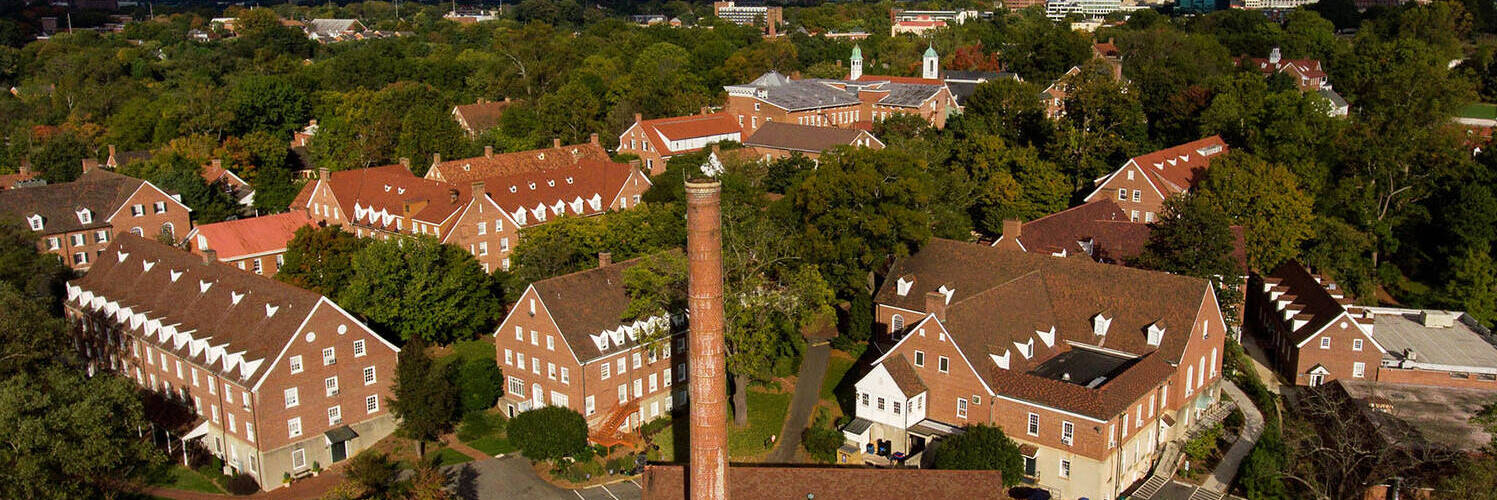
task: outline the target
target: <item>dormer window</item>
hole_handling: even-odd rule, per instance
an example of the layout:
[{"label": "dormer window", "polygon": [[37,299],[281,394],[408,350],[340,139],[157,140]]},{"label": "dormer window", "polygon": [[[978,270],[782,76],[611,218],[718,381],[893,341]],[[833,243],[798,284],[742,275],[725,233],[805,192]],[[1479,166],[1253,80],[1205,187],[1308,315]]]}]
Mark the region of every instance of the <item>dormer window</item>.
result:
[{"label": "dormer window", "polygon": [[528,187],[531,191],[532,190],[536,189],[536,184],[535,182],[532,182],[528,183]]},{"label": "dormer window", "polygon": [[509,191],[512,193],[516,193],[517,191],[517,186],[513,185],[512,184],[509,188]]},{"label": "dormer window", "polygon": [[1162,338],[1165,332],[1165,328],[1161,322],[1155,322],[1148,327],[1147,334],[1147,343],[1152,346],[1159,346],[1162,341]]},{"label": "dormer window", "polygon": [[906,296],[915,281],[908,277],[899,277],[896,283],[896,291],[899,296]]},{"label": "dormer window", "polygon": [[548,179],[547,182],[548,187],[554,187],[555,185],[554,179]]},{"label": "dormer window", "polygon": [[1099,336],[1105,336],[1110,326],[1112,319],[1104,316],[1105,315],[1099,313],[1093,317],[1094,329],[1094,335]]},{"label": "dormer window", "polygon": [[570,185],[571,184],[573,184],[574,180],[574,178],[569,176],[565,178],[565,182]]},{"label": "dormer window", "polygon": [[92,223],[92,212],[86,208],[82,208],[76,212],[78,219],[81,224],[88,224]]},{"label": "dormer window", "polygon": [[41,231],[44,227],[44,218],[39,214],[34,214],[27,219],[31,229],[34,231]]}]

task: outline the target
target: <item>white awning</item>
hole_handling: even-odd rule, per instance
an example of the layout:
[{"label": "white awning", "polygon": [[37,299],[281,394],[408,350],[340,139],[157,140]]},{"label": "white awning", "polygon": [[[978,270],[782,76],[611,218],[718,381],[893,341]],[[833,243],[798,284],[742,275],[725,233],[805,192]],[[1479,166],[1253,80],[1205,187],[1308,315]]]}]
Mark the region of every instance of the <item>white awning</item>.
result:
[{"label": "white awning", "polygon": [[194,439],[208,435],[210,425],[209,421],[205,419],[203,422],[181,438],[184,441]]}]

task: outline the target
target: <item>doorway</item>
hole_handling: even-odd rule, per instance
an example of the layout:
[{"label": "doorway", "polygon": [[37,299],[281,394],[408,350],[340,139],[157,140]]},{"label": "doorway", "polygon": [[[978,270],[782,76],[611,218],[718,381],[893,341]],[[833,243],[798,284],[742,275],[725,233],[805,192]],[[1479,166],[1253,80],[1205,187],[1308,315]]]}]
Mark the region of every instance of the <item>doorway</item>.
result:
[{"label": "doorway", "polygon": [[331,444],[332,463],[336,463],[346,459],[347,455],[346,440]]}]

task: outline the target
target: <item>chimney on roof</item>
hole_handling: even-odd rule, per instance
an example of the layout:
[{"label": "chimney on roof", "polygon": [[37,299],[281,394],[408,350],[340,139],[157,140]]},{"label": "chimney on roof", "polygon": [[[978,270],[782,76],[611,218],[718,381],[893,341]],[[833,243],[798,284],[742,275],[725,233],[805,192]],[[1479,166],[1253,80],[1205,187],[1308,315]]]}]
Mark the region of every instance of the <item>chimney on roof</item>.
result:
[{"label": "chimney on roof", "polygon": [[559,148],[562,146],[562,142],[560,138],[556,137],[557,138],[553,138],[553,148]]},{"label": "chimney on roof", "polygon": [[504,97],[504,103],[509,103],[511,102],[511,98],[508,96]]},{"label": "chimney on roof", "polygon": [[642,114],[636,112],[634,115],[634,119],[635,123],[643,122],[642,121]]},{"label": "chimney on roof", "polygon": [[700,113],[704,115],[709,114],[711,113],[711,109],[707,106],[703,106],[700,110]]},{"label": "chimney on roof", "polygon": [[109,153],[107,160],[112,162],[115,161],[116,150],[116,146],[114,144],[110,144],[107,148]]},{"label": "chimney on roof", "polygon": [[411,171],[411,163],[410,158],[406,157],[399,157],[399,164],[403,166],[406,170]]},{"label": "chimney on roof", "polygon": [[320,167],[318,170],[319,177],[318,178],[326,181],[330,181],[330,170],[326,167]]},{"label": "chimney on roof", "polygon": [[726,498],[726,425],[727,421],[724,325],[723,306],[722,232],[720,199],[722,186],[717,180],[688,180],[685,185],[687,204],[688,253],[689,345],[688,349],[690,418],[691,429],[688,491],[692,500],[718,500]]},{"label": "chimney on roof", "polygon": [[946,295],[936,291],[929,291],[925,297],[925,312],[934,315],[938,321],[944,322],[946,313]]},{"label": "chimney on roof", "polygon": [[440,153],[433,153],[433,166],[434,166],[441,163],[442,162],[442,158]]},{"label": "chimney on roof", "polygon": [[450,202],[456,204],[459,198],[459,191],[456,189],[449,189]]},{"label": "chimney on roof", "polygon": [[593,145],[599,145],[599,135],[596,133],[591,133],[589,137],[589,143]]},{"label": "chimney on roof", "polygon": [[487,98],[479,97],[476,102],[478,104],[488,103]]},{"label": "chimney on roof", "polygon": [[27,175],[31,173],[31,166],[29,160],[23,159],[19,168],[19,173],[23,176]]},{"label": "chimney on roof", "polygon": [[216,158],[211,160],[211,165],[215,168],[222,168],[222,163],[221,159]]},{"label": "chimney on roof", "polygon": [[[99,163],[96,159],[90,158],[83,158],[81,162],[82,173],[87,173],[93,170],[98,167]],[[29,166],[23,166],[23,169],[29,170]]]},{"label": "chimney on roof", "polygon": [[493,146],[487,144],[484,148],[484,156],[487,158],[493,158]]},{"label": "chimney on roof", "polygon": [[1005,219],[1002,223],[1002,236],[1015,239],[1021,237],[1022,227],[1022,221],[1015,219]]},{"label": "chimney on roof", "polygon": [[471,185],[473,196],[476,199],[486,194],[485,185],[484,181],[474,181]]},{"label": "chimney on roof", "polygon": [[318,120],[316,119],[312,119],[310,120],[309,121],[309,125],[314,127],[318,125]]},{"label": "chimney on roof", "polygon": [[633,169],[639,169],[641,165],[641,163],[639,159],[632,159],[628,161],[628,163]]},{"label": "chimney on roof", "polygon": [[203,256],[203,262],[206,264],[210,264],[217,261],[217,254],[216,250],[210,248],[202,250]]},{"label": "chimney on roof", "polygon": [[606,267],[612,264],[611,252],[600,252],[598,255],[598,268]]}]

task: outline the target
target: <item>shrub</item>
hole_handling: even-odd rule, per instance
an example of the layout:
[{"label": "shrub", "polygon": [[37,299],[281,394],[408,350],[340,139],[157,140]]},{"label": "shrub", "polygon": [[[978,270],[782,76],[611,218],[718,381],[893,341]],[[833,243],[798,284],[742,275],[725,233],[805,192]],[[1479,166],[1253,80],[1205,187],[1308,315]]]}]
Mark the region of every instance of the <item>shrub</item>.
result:
[{"label": "shrub", "polygon": [[636,460],[634,454],[630,453],[616,457],[608,461],[606,465],[607,470],[611,473],[621,474],[625,474],[634,468]]},{"label": "shrub", "polygon": [[227,478],[222,484],[223,488],[232,495],[248,495],[256,493],[260,490],[259,485],[253,477],[247,474],[241,473]]},{"label": "shrub", "polygon": [[670,426],[673,421],[669,418],[658,418],[658,419],[650,421],[639,428],[640,435],[645,436],[650,436]]},{"label": "shrub", "polygon": [[808,429],[802,436],[802,444],[811,457],[822,463],[831,463],[835,461],[838,448],[844,443],[845,439],[842,433],[834,429],[822,427]]},{"label": "shrub", "polygon": [[582,415],[568,408],[556,406],[548,406],[543,408],[527,411],[516,416],[508,424],[510,441],[520,450],[524,456],[533,460],[554,460],[577,453],[587,446],[587,424]]},{"label": "shrub", "polygon": [[1217,448],[1217,444],[1223,433],[1223,427],[1220,423],[1205,431],[1186,442],[1183,448],[1184,453],[1194,461],[1204,460]]},{"label": "shrub", "polygon": [[345,472],[345,477],[349,480],[370,491],[385,491],[397,480],[399,473],[399,465],[391,461],[387,454],[376,452],[366,452],[355,456],[350,460]]},{"label": "shrub", "polygon": [[492,408],[503,393],[503,380],[502,371],[494,360],[483,358],[473,358],[463,362],[457,371],[457,379],[454,384],[459,388],[461,412],[468,413],[482,411]]},{"label": "shrub", "polygon": [[946,438],[942,444],[933,450],[934,456],[932,467],[938,469],[975,470],[999,470],[1002,474],[1004,486],[1014,486],[1023,476],[1023,464],[1018,445],[1004,434],[1000,428],[984,425],[966,426],[963,433]]},{"label": "shrub", "polygon": [[1228,416],[1224,419],[1223,423],[1226,428],[1239,429],[1245,424],[1245,417],[1241,409],[1237,409],[1228,414]]}]

